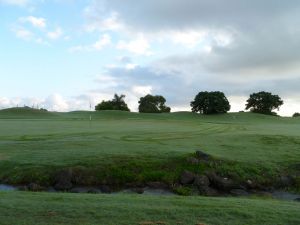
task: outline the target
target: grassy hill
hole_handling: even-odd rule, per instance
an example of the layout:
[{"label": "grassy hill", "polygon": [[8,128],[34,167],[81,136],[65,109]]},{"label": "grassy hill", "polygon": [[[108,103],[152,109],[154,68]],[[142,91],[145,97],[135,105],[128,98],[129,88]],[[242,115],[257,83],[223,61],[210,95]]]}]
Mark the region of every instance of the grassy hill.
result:
[{"label": "grassy hill", "polygon": [[46,111],[46,110],[35,109],[28,107],[14,107],[16,108],[12,108],[4,109],[0,110],[0,118],[2,119],[17,118],[21,119],[22,118],[51,118],[56,115],[54,114],[56,113]]},{"label": "grassy hill", "polygon": [[[299,174],[300,148],[300,120],[296,118],[285,118],[248,113],[234,113],[206,116],[185,112],[166,114],[142,114],[116,111],[96,112],[79,111],[66,113],[48,112],[30,109],[17,108],[0,111],[0,183],[23,184],[34,182],[44,185],[52,185],[53,175],[58,171],[65,168],[72,168],[79,178],[77,182],[82,185],[97,185],[104,181],[113,184],[124,184],[130,182],[162,181],[171,184],[176,181],[181,172],[186,169],[200,173],[207,169],[214,169],[217,173],[232,177],[238,176],[243,179],[256,179],[261,182],[267,182],[282,174]],[[260,199],[187,197],[170,196],[166,197],[127,195],[103,195],[48,193],[0,192],[0,224],[145,224],[204,224],[208,225],[246,224],[299,224],[298,213],[300,209],[299,203]],[[188,165],[186,159],[199,149],[209,154],[222,163],[203,165]],[[92,122],[88,121],[92,114]]]},{"label": "grassy hill", "polygon": [[[36,110],[15,108],[16,109],[0,110],[0,178],[10,183],[17,183],[37,180],[41,182],[50,182],[51,171],[61,168],[81,166],[97,173],[115,173],[108,176],[126,176],[130,179],[150,179],[150,177],[169,181],[177,176],[182,167],[178,164],[178,170],[174,171],[173,167],[163,168],[164,166],[183,160],[199,149],[217,158],[237,163],[224,165],[223,172],[254,173],[259,175],[262,169],[266,169],[270,174],[288,169],[298,165],[300,157],[300,121],[295,118],[285,118],[248,113],[235,113],[206,116],[185,112],[166,114],[143,114],[113,111],[99,112],[89,112],[83,111],[64,113],[55,113]],[[138,174],[131,171],[134,167],[139,168]],[[128,175],[120,174],[119,168],[126,168],[121,170]],[[92,114],[92,122],[88,121]]]}]

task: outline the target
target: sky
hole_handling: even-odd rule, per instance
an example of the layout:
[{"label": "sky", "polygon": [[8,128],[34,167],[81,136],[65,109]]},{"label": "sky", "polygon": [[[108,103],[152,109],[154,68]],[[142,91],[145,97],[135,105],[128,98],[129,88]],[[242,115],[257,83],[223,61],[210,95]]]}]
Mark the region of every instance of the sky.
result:
[{"label": "sky", "polygon": [[139,98],[147,94],[163,95],[173,111],[190,110],[190,103],[199,91],[223,91],[231,103],[231,111],[244,111],[246,100],[252,92],[267,91],[278,95],[285,101],[278,114],[288,116],[300,111],[300,2],[296,0],[283,1],[279,0],[162,0],[13,0],[0,0],[0,108],[28,105],[55,111],[87,110],[103,100],[111,99],[115,93],[127,95],[125,99],[132,111],[137,111]]}]

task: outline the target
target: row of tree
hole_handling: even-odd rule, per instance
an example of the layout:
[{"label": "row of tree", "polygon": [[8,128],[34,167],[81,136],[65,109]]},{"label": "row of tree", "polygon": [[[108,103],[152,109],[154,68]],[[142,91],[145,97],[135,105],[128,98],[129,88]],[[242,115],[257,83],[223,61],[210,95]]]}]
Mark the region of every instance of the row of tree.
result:
[{"label": "row of tree", "polygon": [[[142,113],[169,113],[171,110],[171,108],[166,106],[165,103],[166,103],[166,99],[162,96],[158,95],[154,96],[150,95],[146,95],[145,97],[141,97],[139,101],[139,112]],[[130,110],[125,102],[124,97],[125,99],[125,95],[120,95],[115,94],[113,99],[108,101],[103,101],[97,105],[96,104],[95,110],[99,111],[102,110],[113,110],[130,111]]]},{"label": "row of tree", "polygon": [[[231,107],[229,102],[224,93],[219,91],[210,92],[204,91],[206,92],[199,92],[191,103],[192,112],[204,114],[216,114],[225,113],[229,111]],[[278,109],[279,111],[279,107],[283,105],[283,101],[278,95],[274,95],[271,93],[262,91],[260,92],[251,94],[247,102],[246,106],[246,110],[250,110],[251,112],[258,113],[274,115],[273,110]],[[140,98],[138,108],[140,113],[169,113],[171,110],[171,108],[165,105],[166,99],[162,96],[158,95],[154,96],[149,94],[145,96]],[[125,101],[125,95],[120,95],[115,94],[113,99],[108,101],[103,101],[96,106],[94,110],[115,110],[130,111]],[[294,114],[295,117],[300,115],[298,112]]]}]

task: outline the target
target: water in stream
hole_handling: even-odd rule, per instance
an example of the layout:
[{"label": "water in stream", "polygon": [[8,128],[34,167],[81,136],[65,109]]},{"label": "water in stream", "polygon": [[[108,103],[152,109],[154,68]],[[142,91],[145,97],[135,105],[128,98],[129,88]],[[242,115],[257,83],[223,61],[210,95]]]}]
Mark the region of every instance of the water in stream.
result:
[{"label": "water in stream", "polygon": [[16,187],[15,187],[8,185],[0,184],[0,191],[15,191],[19,189]]},{"label": "water in stream", "polygon": [[[277,191],[270,193],[274,199],[291,201],[295,201],[295,200],[299,201],[300,197],[300,194],[295,194],[287,192],[281,191]],[[146,195],[157,195],[172,196],[177,195],[172,192],[168,190],[160,189],[145,188],[143,193],[141,194]],[[2,184],[0,184],[0,191],[18,191],[19,189],[20,188],[14,186]],[[78,187],[73,189],[75,193],[88,193],[91,189],[91,187]],[[126,194],[135,194],[136,192],[130,189],[126,189],[121,191],[112,193],[113,194],[117,194],[121,193]],[[57,192],[55,189],[51,188],[46,191],[50,192]],[[100,189],[94,188],[92,189],[97,191],[98,189],[99,193],[101,193]]]}]

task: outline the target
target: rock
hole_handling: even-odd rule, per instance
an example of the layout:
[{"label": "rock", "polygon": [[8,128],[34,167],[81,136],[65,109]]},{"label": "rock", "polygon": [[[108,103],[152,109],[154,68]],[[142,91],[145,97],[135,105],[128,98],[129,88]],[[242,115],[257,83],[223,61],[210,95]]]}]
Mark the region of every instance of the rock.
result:
[{"label": "rock", "polygon": [[112,192],[109,186],[105,185],[102,185],[100,188],[101,192],[104,193],[108,194]]},{"label": "rock", "polygon": [[101,191],[95,188],[92,188],[88,190],[87,193],[93,194],[97,194],[101,193]]},{"label": "rock", "polygon": [[30,183],[27,187],[28,192],[29,191],[36,192],[44,191],[46,189],[38,184],[34,183]]},{"label": "rock", "polygon": [[206,186],[203,187],[202,186],[200,190],[199,188],[199,193],[202,195],[209,196],[213,196],[211,197],[215,196],[219,196],[220,194],[216,189]]},{"label": "rock", "polygon": [[20,191],[28,191],[28,186],[24,185],[26,186],[22,186],[17,189]]},{"label": "rock", "polygon": [[210,173],[207,175],[210,181],[212,186],[221,191],[226,192],[230,191],[230,190],[235,188],[237,187],[231,179],[225,178],[219,176],[214,173]]},{"label": "rock", "polygon": [[139,188],[146,186],[141,182],[132,182],[130,183],[126,183],[125,187],[128,188],[132,188],[141,187]]},{"label": "rock", "polygon": [[49,187],[44,191],[52,193],[56,193],[57,192],[53,187]]},{"label": "rock", "polygon": [[194,184],[197,188],[199,192],[201,195],[210,196],[217,196],[219,195],[218,191],[213,188],[210,187],[210,181],[207,176],[203,175],[199,176],[196,176],[195,181],[194,179]]},{"label": "rock", "polygon": [[74,193],[86,193],[86,190],[83,189],[79,187],[75,187],[71,189],[70,188],[69,192]]},{"label": "rock", "polygon": [[230,195],[231,194],[234,196],[247,196],[250,194],[248,192],[242,189],[233,189],[230,191]]},{"label": "rock", "polygon": [[264,191],[254,190],[253,189],[251,193],[258,196],[266,198],[273,198],[273,197],[272,193]]},{"label": "rock", "polygon": [[73,185],[72,182],[72,170],[70,169],[66,169],[61,171],[55,176],[55,183],[54,187],[56,190],[63,191],[67,191],[71,189]]},{"label": "rock", "polygon": [[248,179],[247,181],[242,184],[246,187],[246,189],[250,190],[257,189],[261,189],[261,186],[256,183],[255,181],[251,180]]},{"label": "rock", "polygon": [[196,176],[194,181],[194,185],[197,186],[198,189],[201,189],[203,187],[208,187],[210,184],[210,182],[208,178],[206,177],[208,176],[202,175],[200,176]]},{"label": "rock", "polygon": [[199,150],[197,152],[196,150],[196,154],[195,152],[197,158],[202,160],[207,161],[211,159],[211,156],[210,155],[203,152]]},{"label": "rock", "polygon": [[191,158],[187,158],[187,162],[190,164],[195,165],[199,164],[200,161],[198,161],[200,160],[194,157],[189,157]]},{"label": "rock", "polygon": [[257,185],[251,180],[248,179],[246,182],[246,184],[247,188],[252,189],[256,188]]},{"label": "rock", "polygon": [[293,185],[294,183],[294,181],[292,177],[288,176],[280,176],[279,181],[280,188],[281,187],[289,187]]},{"label": "rock", "polygon": [[136,188],[132,190],[138,194],[143,194],[144,193],[144,189],[142,188]]},{"label": "rock", "polygon": [[257,181],[253,180],[247,180],[244,184],[243,182],[243,186],[245,186],[247,190],[262,190],[269,191],[267,190],[272,189],[272,187],[267,187],[260,184]]},{"label": "rock", "polygon": [[146,183],[147,186],[153,189],[168,189],[168,185],[164,183],[160,182],[150,182]]},{"label": "rock", "polygon": [[184,185],[188,184],[192,184],[194,182],[196,175],[193,173],[185,170],[181,175],[180,178],[180,183]]},{"label": "rock", "polygon": [[300,198],[296,198],[296,199],[293,200],[299,202],[300,202]]}]

